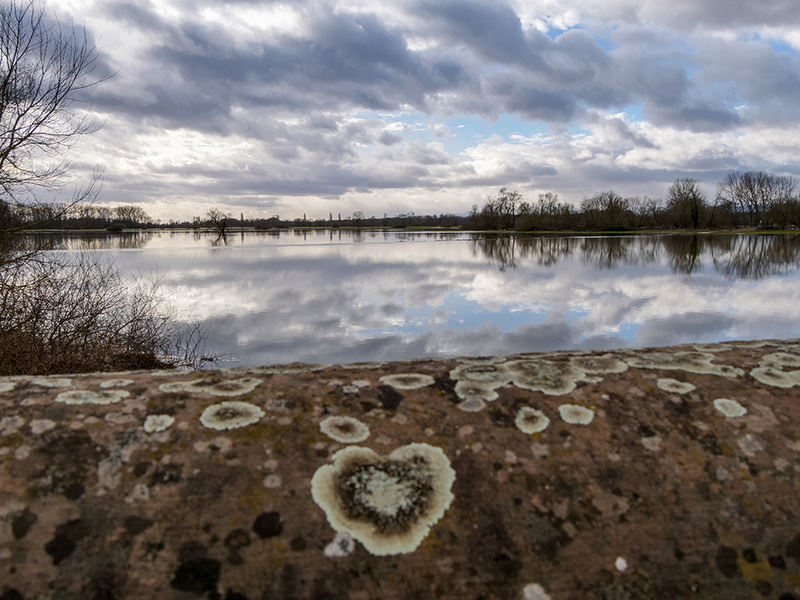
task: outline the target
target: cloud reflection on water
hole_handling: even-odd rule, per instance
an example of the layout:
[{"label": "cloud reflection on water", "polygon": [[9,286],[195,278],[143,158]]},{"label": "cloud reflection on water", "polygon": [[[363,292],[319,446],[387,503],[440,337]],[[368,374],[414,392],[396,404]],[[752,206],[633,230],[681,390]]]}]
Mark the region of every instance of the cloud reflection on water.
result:
[{"label": "cloud reflection on water", "polygon": [[[210,248],[205,237],[182,234],[143,236],[138,252],[128,239],[116,262],[126,272],[139,273],[157,269],[174,291],[174,299],[187,314],[210,326],[207,347],[247,364],[392,360],[413,357],[500,354],[558,349],[644,346],[721,340],[800,336],[800,304],[797,299],[800,259],[799,236],[693,236],[557,238],[362,232],[359,244],[346,232],[290,232],[275,236],[232,236],[227,247]],[[98,252],[108,246],[95,240],[86,246]],[[73,238],[68,247],[81,244]]]}]

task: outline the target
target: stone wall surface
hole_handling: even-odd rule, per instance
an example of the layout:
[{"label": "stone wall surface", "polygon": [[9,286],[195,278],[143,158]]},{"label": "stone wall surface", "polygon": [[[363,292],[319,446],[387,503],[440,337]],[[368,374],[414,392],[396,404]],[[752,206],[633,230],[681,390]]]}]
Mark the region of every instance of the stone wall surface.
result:
[{"label": "stone wall surface", "polygon": [[346,599],[350,600],[434,598],[554,600],[673,598],[800,598],[800,392],[800,341],[766,341],[634,350],[579,352],[348,365],[296,365],[197,372],[145,372],[0,379],[0,599]]}]

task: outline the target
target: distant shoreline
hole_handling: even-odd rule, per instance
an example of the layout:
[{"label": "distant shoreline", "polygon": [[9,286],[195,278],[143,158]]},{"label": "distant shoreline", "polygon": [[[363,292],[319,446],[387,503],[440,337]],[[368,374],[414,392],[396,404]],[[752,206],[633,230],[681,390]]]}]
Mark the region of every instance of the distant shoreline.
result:
[{"label": "distant shoreline", "polygon": [[[717,229],[645,229],[607,230],[513,230],[467,229],[444,227],[425,227],[419,226],[399,227],[383,226],[357,227],[350,226],[328,227],[304,226],[291,226],[289,227],[261,228],[251,227],[229,227],[226,235],[237,233],[271,233],[285,231],[325,231],[329,230],[348,231],[399,231],[461,233],[472,233],[498,235],[569,236],[646,236],[669,235],[717,235],[721,234],[756,235],[800,235],[800,229],[773,229],[751,228]],[[93,229],[29,229],[24,234],[84,234],[88,233],[114,235],[148,232],[180,232],[203,233],[218,235],[217,231],[212,228],[203,227],[199,228],[141,227],[137,228],[127,228],[117,231],[97,228]]]}]

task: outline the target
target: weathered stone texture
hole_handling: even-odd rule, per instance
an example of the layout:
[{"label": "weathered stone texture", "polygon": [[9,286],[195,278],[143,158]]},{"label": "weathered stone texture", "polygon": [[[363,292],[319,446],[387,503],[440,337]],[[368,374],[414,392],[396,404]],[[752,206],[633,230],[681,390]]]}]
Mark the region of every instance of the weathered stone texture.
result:
[{"label": "weathered stone texture", "polygon": [[[344,366],[302,366],[196,372],[105,374],[0,380],[0,599],[342,599],[354,600],[431,598],[560,600],[674,598],[800,598],[800,341],[776,341],[647,350],[495,357]],[[440,491],[447,507],[418,546],[398,555],[376,556],[348,532],[336,532],[311,494],[311,478],[342,449],[349,434],[362,438],[354,444],[386,456],[404,445],[421,444],[442,450],[456,476],[449,492]],[[411,467],[383,458],[329,487],[353,485],[350,496],[366,502],[347,518],[383,510],[384,535],[394,535],[425,511],[434,486],[448,477],[426,477],[426,465]],[[351,417],[322,427],[320,423],[332,416]]]}]

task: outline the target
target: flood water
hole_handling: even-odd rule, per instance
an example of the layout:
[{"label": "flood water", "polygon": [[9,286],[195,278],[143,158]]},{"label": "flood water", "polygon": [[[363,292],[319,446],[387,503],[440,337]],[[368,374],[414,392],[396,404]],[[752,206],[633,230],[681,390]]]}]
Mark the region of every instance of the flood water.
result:
[{"label": "flood water", "polygon": [[232,360],[222,366],[306,362],[342,363],[426,357],[502,354],[560,349],[597,349],[767,338],[800,338],[800,236],[675,235],[648,237],[536,237],[458,233],[375,232],[371,231],[291,231],[235,234],[222,241],[211,234],[172,232],[74,236],[60,240],[65,251],[99,253],[113,258],[120,269],[130,275],[161,278],[182,316],[208,326],[206,347]]}]

